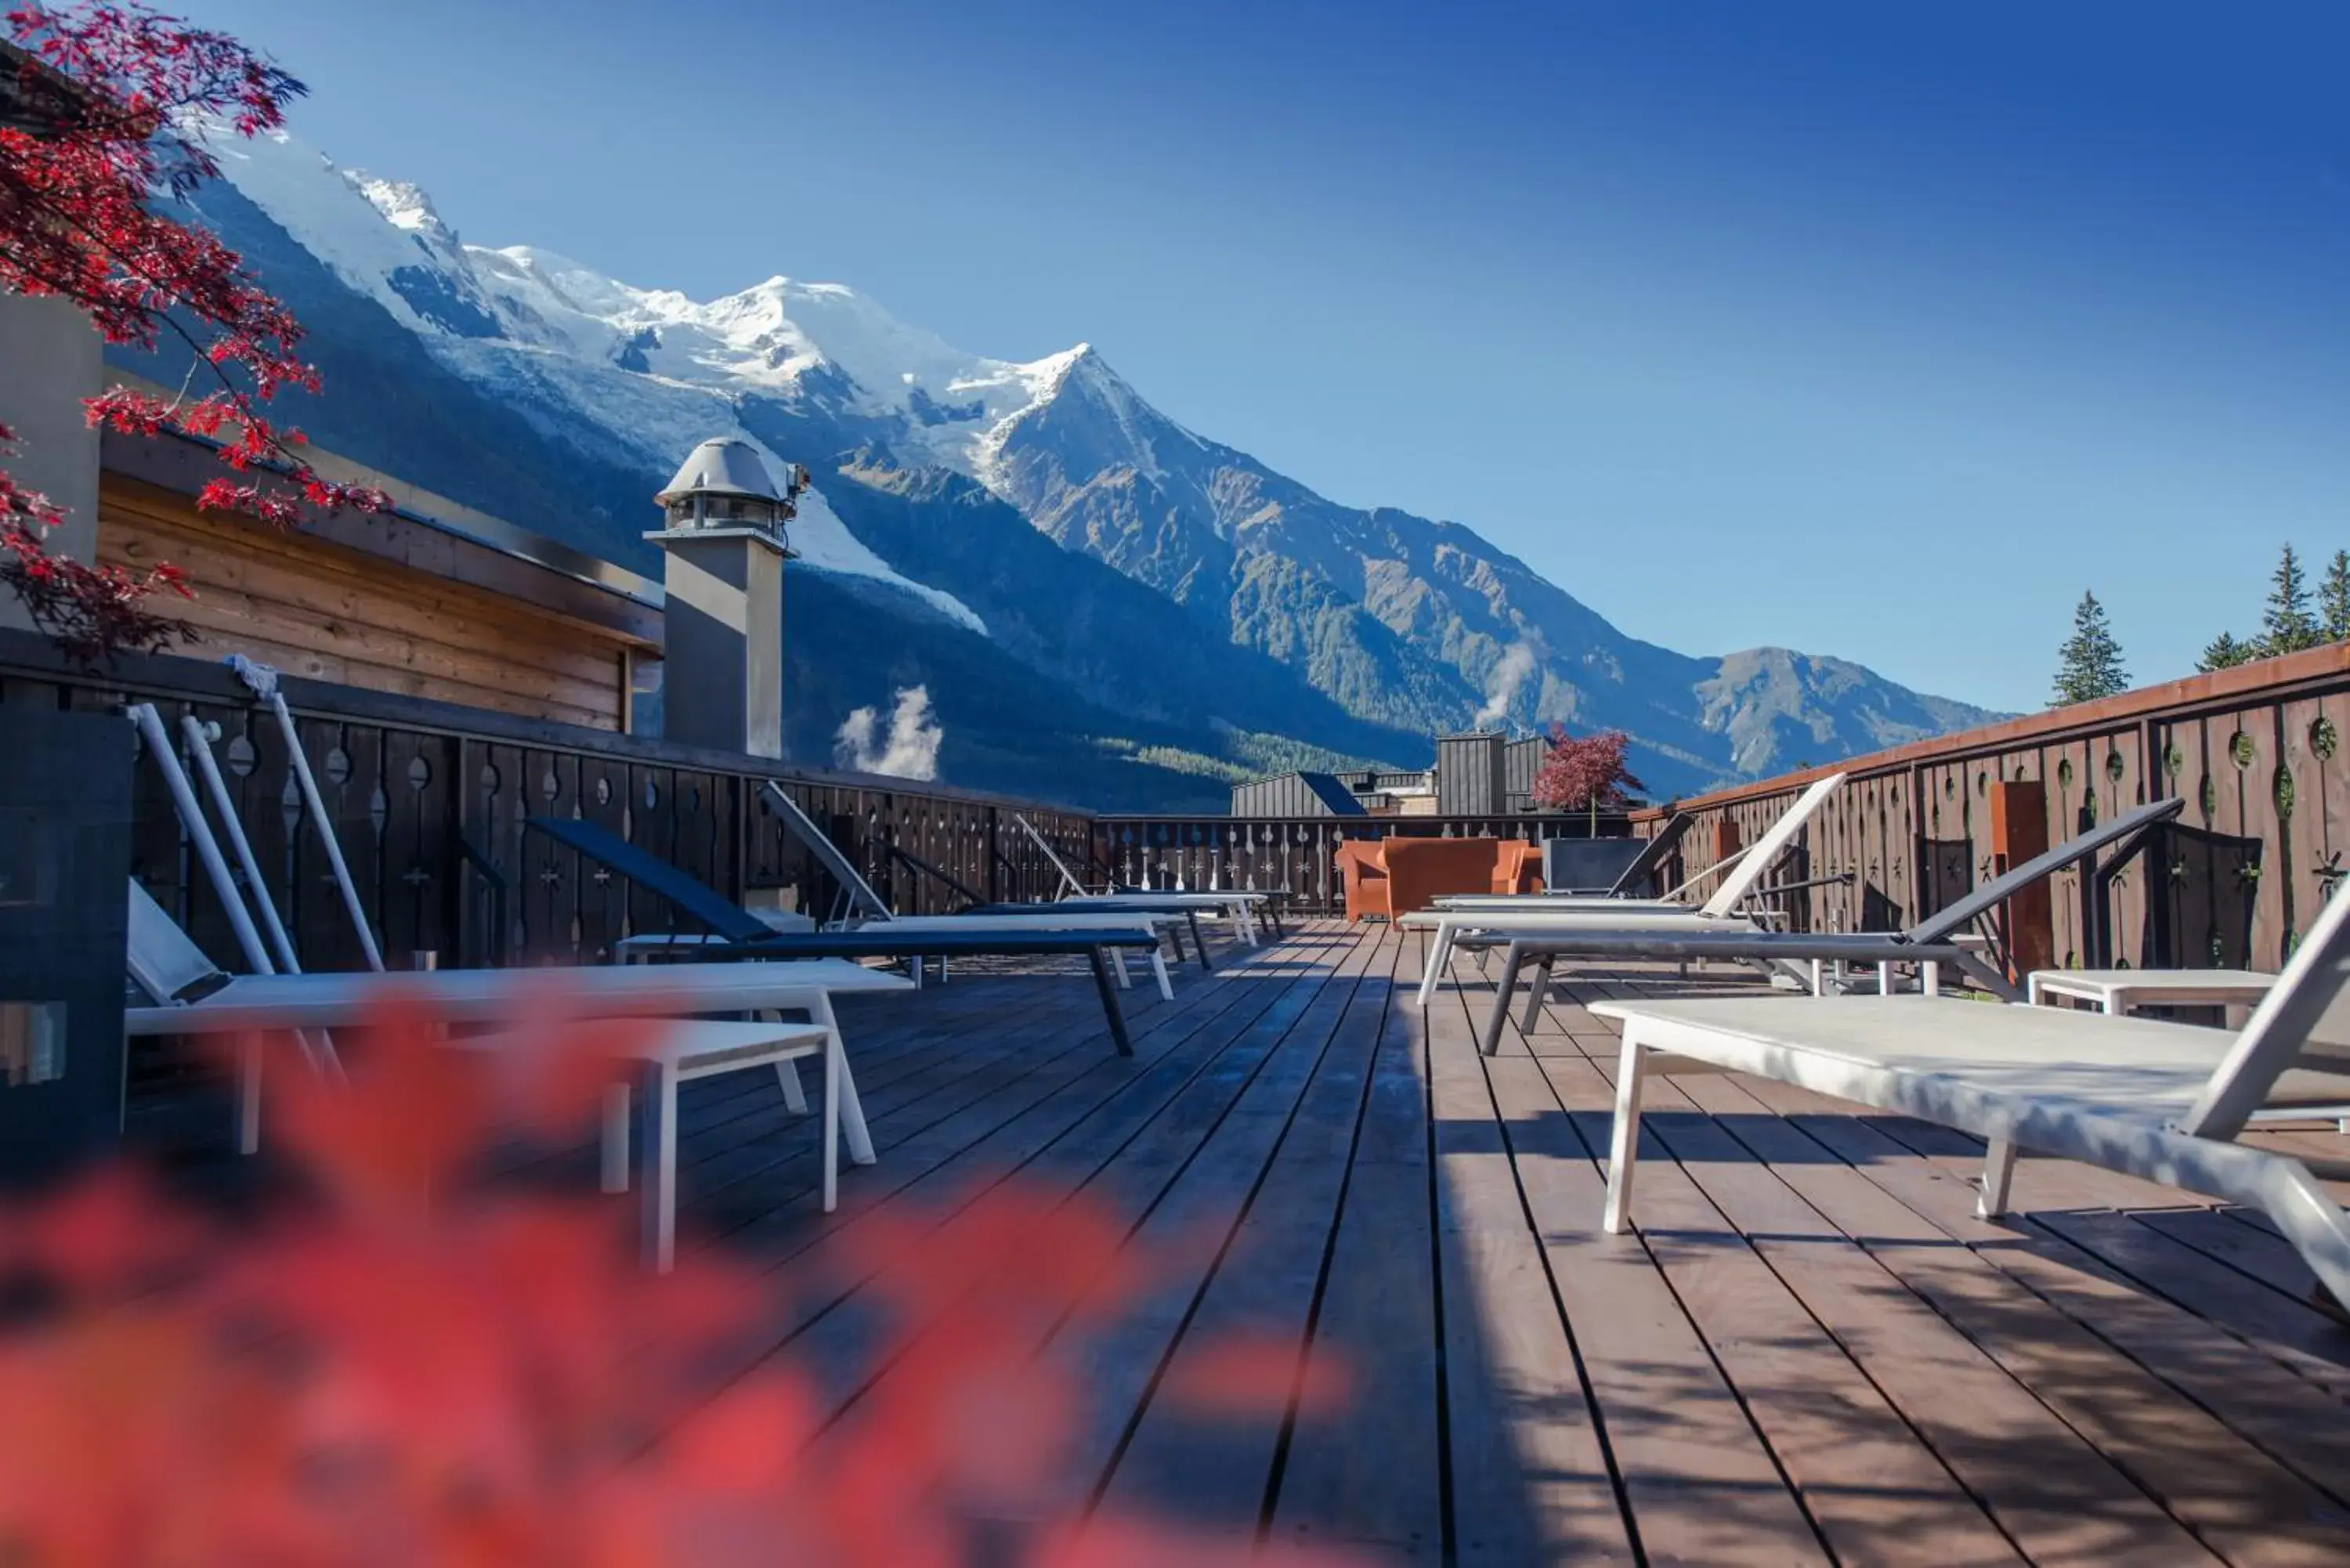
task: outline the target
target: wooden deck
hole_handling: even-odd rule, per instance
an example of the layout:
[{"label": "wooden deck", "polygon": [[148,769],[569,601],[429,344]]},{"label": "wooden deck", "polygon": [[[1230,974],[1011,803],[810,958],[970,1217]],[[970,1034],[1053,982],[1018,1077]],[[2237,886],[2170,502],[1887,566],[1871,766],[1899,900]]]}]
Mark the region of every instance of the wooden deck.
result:
[{"label": "wooden deck", "polygon": [[[1090,986],[1073,977],[968,973],[917,997],[864,1002],[844,1019],[880,1163],[847,1173],[837,1215],[816,1213],[813,1155],[756,1074],[690,1086],[682,1148],[688,1230],[784,1267],[892,1207],[909,1212],[1006,1173],[1110,1206],[1136,1247],[1185,1239],[1176,1276],[1083,1355],[1097,1408],[1068,1482],[1074,1493],[1279,1539],[1358,1543],[1382,1560],[1430,1563],[2307,1564],[2350,1563],[2350,1334],[2304,1304],[2307,1272],[2258,1219],[2065,1162],[2024,1161],[2010,1224],[1971,1219],[1972,1140],[1740,1076],[1658,1080],[1646,1125],[1637,1236],[1598,1231],[1615,1044],[1574,1001],[1677,982],[1667,976],[1571,979],[1529,1035],[1513,1027],[1495,1059],[1477,1055],[1471,1025],[1491,991],[1472,982],[1418,1012],[1419,939],[1324,921],[1180,981],[1173,1003],[1129,992],[1139,1054],[1112,1055]],[[1240,1329],[1342,1356],[1353,1380],[1345,1414],[1198,1420],[1159,1396],[1200,1347]],[[828,1369],[839,1411],[852,1411],[892,1375],[850,1289],[804,1292],[775,1343]],[[2316,1130],[2268,1135],[2342,1158],[2350,1140]]]}]

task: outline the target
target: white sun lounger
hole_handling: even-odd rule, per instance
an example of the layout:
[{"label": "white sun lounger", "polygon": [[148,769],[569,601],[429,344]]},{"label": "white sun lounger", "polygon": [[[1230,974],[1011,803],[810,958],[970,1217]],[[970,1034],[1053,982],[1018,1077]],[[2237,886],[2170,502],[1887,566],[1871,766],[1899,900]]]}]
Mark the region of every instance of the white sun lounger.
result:
[{"label": "white sun lounger", "polygon": [[2350,898],[2332,902],[2241,1033],[2069,1010],[1991,1004],[1924,995],[1594,1002],[1590,1011],[1624,1025],[1604,1226],[1617,1232],[1628,1222],[1643,1084],[1649,1073],[1742,1071],[1970,1133],[1989,1142],[1979,1211],[1991,1218],[2004,1211],[2017,1149],[2029,1148],[2258,1209],[2294,1245],[2331,1296],[2331,1311],[2350,1301],[2350,1218],[2301,1160],[2233,1141],[2257,1110],[2300,1103],[2339,1103],[2345,1096],[2350,1033]]},{"label": "white sun lounger", "polygon": [[[1156,935],[1184,917],[1169,907],[1097,912],[1090,920],[1082,910],[1057,909],[1046,904],[1014,911],[989,911],[931,917],[899,915],[830,839],[774,780],[763,781],[759,794],[794,837],[820,862],[842,891],[841,920],[887,922],[890,929],[910,932],[925,929],[957,932],[1097,929],[1128,922],[1145,925]],[[1154,976],[1163,999],[1172,1000],[1171,980],[1162,954],[1154,950],[1150,955]],[[1112,955],[1120,985],[1128,984],[1123,950]]]},{"label": "white sun lounger", "polygon": [[1255,946],[1260,940],[1256,917],[1256,907],[1268,901],[1270,894],[1237,889],[1183,890],[1116,889],[1092,894],[1023,813],[1014,812],[1014,818],[1057,871],[1066,890],[1066,900],[1099,908],[1110,906],[1186,908],[1218,914],[1229,919],[1239,940]]},{"label": "white sun lounger", "polygon": [[[673,1233],[674,1086],[688,1078],[773,1064],[791,1109],[806,1107],[793,1064],[816,1054],[827,1064],[824,1199],[827,1211],[837,1200],[837,1138],[845,1140],[852,1162],[868,1166],[876,1159],[832,1004],[834,995],[910,991],[909,981],[847,961],[657,965],[232,976],[219,971],[135,881],[130,884],[128,964],[131,980],[157,1003],[124,1011],[129,1035],[249,1034],[257,1037],[240,1060],[240,1143],[247,1153],[258,1145],[259,1035],[348,1027],[366,1023],[401,1001],[423,1000],[447,1024],[509,1024],[544,1017],[549,1008],[577,1018],[653,1017],[676,1021],[645,1041],[639,1058],[648,1067],[649,1245],[663,1267]],[[806,1012],[809,1024],[710,1022],[693,1014]],[[627,1100],[607,1118],[607,1186],[614,1184],[613,1138],[625,1162]]]},{"label": "white sun lounger", "polygon": [[1462,909],[1447,907],[1410,912],[1396,922],[1404,929],[1433,931],[1418,996],[1419,1005],[1425,1010],[1449,970],[1451,949],[1463,932],[1508,930],[1530,932],[1629,931],[1643,935],[1724,932],[1751,933],[1762,929],[1738,908],[1845,776],[1839,773],[1816,781],[1753,846],[1703,905],[1609,898],[1549,900],[1541,895],[1527,896],[1500,907]]},{"label": "white sun lounger", "polygon": [[1827,992],[1826,965],[1875,968],[1879,993],[1891,993],[1896,968],[1920,970],[1924,991],[1939,993],[1941,968],[1960,971],[1984,990],[2009,1001],[2019,998],[2005,975],[1958,943],[1961,935],[2034,884],[2112,847],[2124,859],[2151,833],[2183,811],[2184,800],[2172,798],[2133,808],[1991,880],[1902,931],[1873,933],[1785,932],[1749,928],[1694,932],[1648,929],[1628,921],[1619,929],[1539,929],[1511,918],[1488,930],[1456,937],[1454,945],[1506,945],[1508,950],[1482,1043],[1488,1055],[1497,1049],[1519,975],[1529,962],[1535,971],[1524,1021],[1529,1028],[1545,993],[1558,958],[1750,961],[1796,973],[1815,995]]},{"label": "white sun lounger", "polygon": [[[1509,911],[1536,909],[1555,912],[1656,910],[1685,913],[1701,909],[1727,912],[1761,888],[1761,881],[1846,776],[1840,772],[1814,781],[1760,838],[1723,857],[1662,897],[1652,898],[1622,898],[1610,894],[1472,894],[1443,896],[1434,900],[1437,909],[1446,911]],[[1702,905],[1691,903],[1681,896],[1705,878],[1721,873],[1726,879]]]}]

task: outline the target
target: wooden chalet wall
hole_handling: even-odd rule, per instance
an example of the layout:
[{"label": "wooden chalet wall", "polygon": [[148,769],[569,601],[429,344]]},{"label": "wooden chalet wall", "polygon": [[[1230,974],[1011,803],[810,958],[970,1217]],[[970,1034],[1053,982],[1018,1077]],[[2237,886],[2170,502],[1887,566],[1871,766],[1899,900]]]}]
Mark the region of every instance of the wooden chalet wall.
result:
[{"label": "wooden chalet wall", "polygon": [[99,560],[140,570],[165,561],[184,570],[197,597],[171,609],[201,633],[193,651],[212,657],[240,651],[306,679],[599,729],[625,728],[631,659],[658,649],[615,628],[553,612],[524,597],[463,583],[302,532],[276,532],[242,519],[204,515],[182,493],[109,472],[99,491]]},{"label": "wooden chalet wall", "polygon": [[[2350,762],[2341,740],[2350,730],[2350,647],[2336,645],[1925,742],[1679,803],[1697,818],[1680,856],[1683,874],[1708,864],[1719,845],[1752,842],[1811,780],[1840,769],[1849,779],[1814,818],[1797,853],[1773,881],[1851,874],[1850,883],[1794,895],[1797,924],[1833,929],[1895,929],[1957,898],[1991,874],[1991,791],[2001,781],[2040,784],[2050,845],[2137,804],[2175,795],[2187,803],[2176,825],[2112,879],[2109,907],[2100,919],[2079,871],[2056,878],[2051,909],[2053,961],[2068,966],[2108,960],[2126,964],[2278,969],[2340,877],[2350,841]],[[1653,833],[1662,812],[1636,815],[1636,832]]]}]

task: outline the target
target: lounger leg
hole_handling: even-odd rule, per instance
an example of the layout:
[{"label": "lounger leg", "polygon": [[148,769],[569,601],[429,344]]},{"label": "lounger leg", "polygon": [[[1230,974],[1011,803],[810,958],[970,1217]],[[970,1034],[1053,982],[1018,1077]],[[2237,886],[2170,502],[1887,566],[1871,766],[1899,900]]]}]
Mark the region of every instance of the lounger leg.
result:
[{"label": "lounger leg", "polygon": [[1976,1211],[1979,1218],[1989,1220],[2001,1218],[2007,1210],[2012,1180],[2018,1152],[2012,1139],[2005,1137],[1994,1137],[1988,1141],[1985,1164]]},{"label": "lounger leg", "polygon": [[631,1135],[632,1098],[629,1085],[624,1081],[608,1086],[604,1099],[601,1168],[601,1191],[616,1194],[629,1190]]},{"label": "lounger leg", "polygon": [[644,1153],[647,1164],[642,1195],[646,1242],[650,1262],[656,1272],[668,1272],[673,1264],[675,1230],[677,1112],[675,1078],[665,1064],[656,1064],[648,1070],[644,1106],[652,1122],[651,1136],[645,1141]]},{"label": "lounger leg", "polygon": [[1878,983],[1878,995],[1883,996],[1890,996],[1894,994],[1894,980],[1893,964],[1882,961],[1877,965]]},{"label": "lounger leg", "polygon": [[1150,961],[1159,990],[1163,1000],[1170,1002],[1174,1001],[1170,973],[1162,953],[1154,948],[1150,955]]},{"label": "lounger leg", "polygon": [[261,1092],[265,1043],[263,1037],[257,1033],[244,1041],[239,1055],[238,1150],[241,1155],[251,1156],[258,1151],[261,1112]]},{"label": "lounger leg", "polygon": [[795,1116],[805,1116],[808,1110],[808,1103],[800,1081],[795,1061],[784,1058],[776,1063],[776,1072],[787,1107]]},{"label": "lounger leg", "polygon": [[1930,961],[1921,965],[1921,985],[1924,995],[1935,997],[1941,995],[1940,976],[1940,965],[1939,961]]},{"label": "lounger leg", "polygon": [[1483,1054],[1490,1056],[1496,1054],[1508,1016],[1511,1002],[1523,960],[1522,952],[1513,942],[1507,954],[1492,1010],[1483,1030],[1481,1046]]},{"label": "lounger leg", "polygon": [[1551,982],[1554,960],[1547,955],[1536,961],[1534,977],[1522,1023],[1522,1029],[1530,1034],[1535,1027]]},{"label": "lounger leg", "polygon": [[2305,1168],[2294,1166],[2264,1185],[2259,1206],[2294,1248],[2317,1278],[2320,1292],[2311,1303],[2335,1318],[2350,1324],[2350,1216]]},{"label": "lounger leg", "polygon": [[1124,949],[1118,949],[1114,952],[1113,959],[1118,989],[1130,989],[1132,983],[1127,960],[1127,954]]},{"label": "lounger leg", "polygon": [[1115,988],[1110,981],[1107,962],[1101,948],[1089,949],[1089,960],[1117,1050],[1122,1055],[1132,1056],[1134,1051]]},{"label": "lounger leg", "polygon": [[1207,944],[1196,911],[1187,911],[1185,917],[1191,932],[1194,949],[1200,967],[1205,971],[1213,972]]},{"label": "lounger leg", "polygon": [[1822,961],[1814,959],[1808,961],[1811,994],[1815,997],[1825,994],[1824,989],[1825,978]]},{"label": "lounger leg", "polygon": [[840,1089],[841,1130],[852,1163],[871,1167],[877,1158],[846,1053],[845,1044],[828,993],[821,993],[809,1010],[811,1021],[827,1029],[827,1061],[837,1055]]},{"label": "lounger leg", "polygon": [[1426,958],[1426,965],[1418,997],[1419,1005],[1424,1011],[1432,1000],[1440,980],[1449,962],[1452,934],[1451,928],[1440,925]]},{"label": "lounger leg", "polygon": [[1623,1233],[1629,1225],[1628,1210],[1637,1157],[1646,1053],[1638,1039],[1636,1024],[1626,1024],[1620,1058],[1602,1230],[1610,1234]]},{"label": "lounger leg", "polygon": [[837,1031],[827,1034],[825,1044],[824,1063],[822,1149],[822,1209],[827,1214],[837,1210],[843,1086],[847,1074],[845,1054]]},{"label": "lounger leg", "polygon": [[1166,939],[1172,948],[1174,957],[1179,963],[1184,961],[1186,956],[1180,929],[1170,922],[1164,929]]}]

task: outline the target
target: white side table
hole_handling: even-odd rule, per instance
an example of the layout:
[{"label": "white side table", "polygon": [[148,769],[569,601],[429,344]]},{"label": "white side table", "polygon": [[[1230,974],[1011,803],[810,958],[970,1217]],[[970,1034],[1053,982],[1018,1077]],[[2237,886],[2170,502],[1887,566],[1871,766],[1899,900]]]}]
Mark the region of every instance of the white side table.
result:
[{"label": "white side table", "polygon": [[2202,970],[2040,970],[2027,977],[2027,1001],[2033,1005],[2045,1005],[2050,998],[2067,998],[2090,1002],[2108,1014],[2124,1015],[2149,1006],[2215,1006],[2247,1009],[2257,1006],[2277,981],[2275,975],[2242,971]]}]

